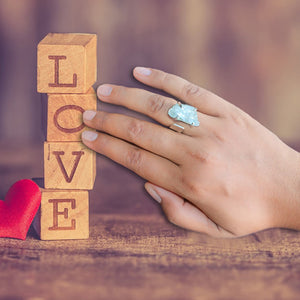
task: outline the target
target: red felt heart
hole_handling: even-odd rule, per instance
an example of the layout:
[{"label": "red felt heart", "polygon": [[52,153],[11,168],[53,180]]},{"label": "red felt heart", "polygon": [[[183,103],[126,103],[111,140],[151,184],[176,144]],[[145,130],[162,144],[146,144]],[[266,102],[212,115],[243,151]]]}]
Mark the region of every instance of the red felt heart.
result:
[{"label": "red felt heart", "polygon": [[28,230],[39,207],[41,200],[41,193],[39,188],[36,183],[28,179],[24,179],[17,182],[12,185],[5,197],[4,201],[0,200],[0,237],[7,237],[20,239],[25,240]]}]

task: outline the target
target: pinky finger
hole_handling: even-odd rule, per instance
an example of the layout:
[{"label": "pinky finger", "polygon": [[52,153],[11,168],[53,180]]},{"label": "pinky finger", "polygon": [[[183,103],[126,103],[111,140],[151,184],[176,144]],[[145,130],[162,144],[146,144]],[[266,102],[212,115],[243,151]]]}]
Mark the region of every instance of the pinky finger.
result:
[{"label": "pinky finger", "polygon": [[199,232],[202,232],[214,237],[234,237],[233,235],[224,229],[219,227],[211,220],[200,210],[195,206],[181,197],[154,184],[148,182],[145,184],[145,188],[150,195],[158,202],[160,203],[165,214],[168,220],[172,223],[183,228]]}]

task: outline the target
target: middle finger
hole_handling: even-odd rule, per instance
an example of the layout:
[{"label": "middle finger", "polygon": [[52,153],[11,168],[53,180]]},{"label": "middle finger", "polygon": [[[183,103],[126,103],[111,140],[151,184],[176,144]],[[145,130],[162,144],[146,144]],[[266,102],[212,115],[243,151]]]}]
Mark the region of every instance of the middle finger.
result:
[{"label": "middle finger", "polygon": [[200,136],[206,133],[213,123],[215,117],[207,115],[198,111],[198,118],[201,124],[199,127],[196,127],[176,121],[168,116],[168,110],[178,102],[176,100],[169,97],[162,96],[145,90],[134,88],[130,88],[108,84],[104,84],[99,87],[97,91],[98,96],[102,101],[114,104],[121,105],[146,115],[157,121],[161,124],[168,127],[175,123],[178,123],[184,127],[184,134],[192,136]]}]

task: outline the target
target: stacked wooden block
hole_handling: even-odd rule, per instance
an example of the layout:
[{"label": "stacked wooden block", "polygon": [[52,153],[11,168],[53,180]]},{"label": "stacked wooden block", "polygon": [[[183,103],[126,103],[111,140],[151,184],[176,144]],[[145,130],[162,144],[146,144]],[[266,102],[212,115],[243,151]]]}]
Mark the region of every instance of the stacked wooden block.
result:
[{"label": "stacked wooden block", "polygon": [[82,119],[82,113],[86,110],[96,110],[97,106],[96,94],[92,86],[96,82],[97,72],[97,36],[92,34],[60,34],[50,33],[38,44],[37,63],[37,86],[38,92],[47,94],[47,126],[46,141],[44,145],[44,188],[41,189],[42,197],[40,209],[34,221],[34,227],[42,240],[73,239],[89,238],[89,203],[88,190],[93,189],[96,173],[96,158],[95,153],[84,146],[81,142],[81,134],[85,129]]}]

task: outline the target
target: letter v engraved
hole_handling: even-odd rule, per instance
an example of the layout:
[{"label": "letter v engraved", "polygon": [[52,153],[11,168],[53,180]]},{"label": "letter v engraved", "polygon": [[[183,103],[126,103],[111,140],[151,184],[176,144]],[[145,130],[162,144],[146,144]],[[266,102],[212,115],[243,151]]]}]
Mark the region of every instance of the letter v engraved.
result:
[{"label": "letter v engraved", "polygon": [[84,151],[73,151],[72,154],[76,156],[73,167],[71,171],[70,175],[68,175],[61,158],[61,156],[65,154],[65,152],[63,151],[53,151],[52,153],[54,154],[61,170],[66,181],[66,182],[70,183],[72,181],[77,168],[82,155],[84,155]]}]

